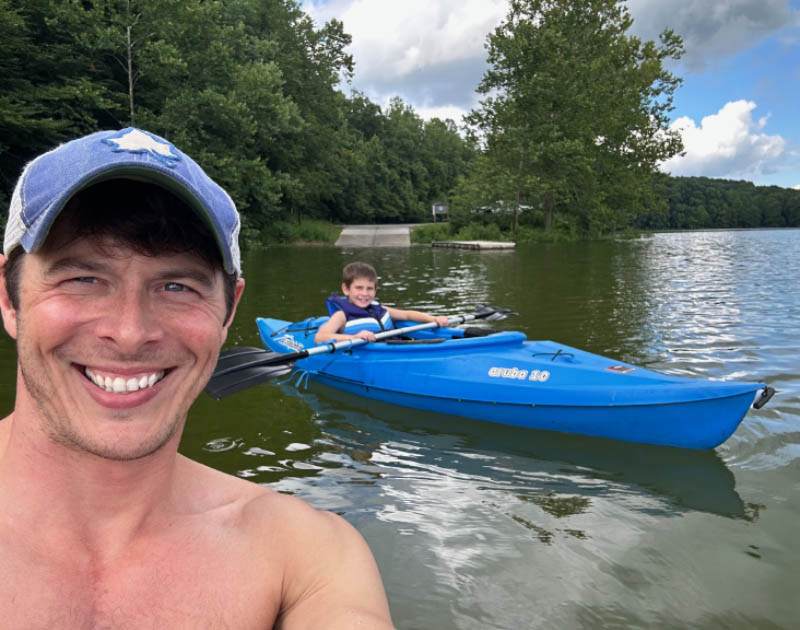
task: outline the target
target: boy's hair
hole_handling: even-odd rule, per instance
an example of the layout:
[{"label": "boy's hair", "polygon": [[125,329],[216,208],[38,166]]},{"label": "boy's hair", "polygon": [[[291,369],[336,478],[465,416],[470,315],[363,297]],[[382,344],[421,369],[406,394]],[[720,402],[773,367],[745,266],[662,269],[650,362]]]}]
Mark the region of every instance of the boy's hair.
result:
[{"label": "boy's hair", "polygon": [[[99,183],[77,193],[66,205],[61,216],[70,223],[72,239],[87,237],[108,238],[113,243],[129,247],[138,253],[147,256],[187,253],[197,255],[212,268],[223,270],[227,322],[232,309],[237,275],[225,273],[219,247],[210,231],[192,210],[179,198],[160,186],[132,180],[118,179]],[[9,254],[4,271],[8,293],[13,307],[19,309],[19,280],[20,266],[25,253],[19,245]]]},{"label": "boy's hair", "polygon": [[358,278],[365,278],[376,284],[378,279],[377,273],[373,266],[367,263],[357,261],[348,264],[343,268],[342,277],[342,283],[349,288],[352,282]]}]

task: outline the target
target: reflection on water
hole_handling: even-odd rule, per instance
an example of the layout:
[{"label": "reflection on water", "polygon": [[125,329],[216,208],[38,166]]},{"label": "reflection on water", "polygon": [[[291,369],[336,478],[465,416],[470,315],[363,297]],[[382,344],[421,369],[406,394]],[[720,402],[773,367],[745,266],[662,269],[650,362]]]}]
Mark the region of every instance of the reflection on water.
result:
[{"label": "reflection on water", "polygon": [[622,496],[636,510],[635,499],[643,497],[642,509],[650,514],[656,511],[666,514],[697,510],[734,518],[748,518],[744,504],[734,488],[734,476],[717,453],[645,446],[634,448],[618,442],[492,425],[444,415],[415,411],[357,397],[316,384],[311,391],[302,394],[333,444],[344,448],[365,436],[380,443],[369,461],[401,471],[427,475],[435,481],[454,476],[484,488],[509,491],[516,498],[534,504],[556,518],[583,513],[594,496]]},{"label": "reflection on water", "polygon": [[[341,514],[360,530],[372,547],[383,574],[397,627],[405,629],[697,627],[710,628],[795,627],[800,611],[797,591],[800,548],[796,531],[800,516],[800,290],[800,230],[663,234],[622,242],[519,246],[515,252],[477,252],[424,248],[357,250],[326,248],[277,248],[248,254],[244,264],[248,287],[229,338],[230,345],[259,345],[254,318],[268,315],[294,320],[323,312],[323,299],[339,286],[341,265],[356,258],[375,264],[381,276],[379,295],[384,302],[454,314],[487,302],[512,309],[520,315],[492,326],[523,331],[531,338],[550,339],[672,373],[714,378],[766,381],[779,391],[766,408],[749,414],[732,438],[714,452],[682,451],[531,431],[408,410],[359,399],[322,388],[263,385],[217,403],[204,396],[195,404],[181,446],[182,452],[211,466],[298,496]],[[13,343],[0,341],[0,403],[12,409],[15,362]]]}]

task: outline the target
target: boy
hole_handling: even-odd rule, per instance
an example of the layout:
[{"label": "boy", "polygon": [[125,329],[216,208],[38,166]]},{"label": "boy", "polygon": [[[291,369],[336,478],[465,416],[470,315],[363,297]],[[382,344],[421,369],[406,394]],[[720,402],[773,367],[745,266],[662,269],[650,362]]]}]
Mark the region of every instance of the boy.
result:
[{"label": "boy", "polygon": [[375,341],[375,333],[393,328],[393,320],[402,320],[420,322],[435,322],[440,326],[447,326],[448,316],[436,316],[416,310],[405,310],[381,305],[375,300],[377,280],[377,273],[371,265],[361,262],[353,262],[344,267],[341,287],[343,296],[333,295],[325,301],[331,318],[320,327],[315,337],[315,342],[320,343],[358,338]]}]

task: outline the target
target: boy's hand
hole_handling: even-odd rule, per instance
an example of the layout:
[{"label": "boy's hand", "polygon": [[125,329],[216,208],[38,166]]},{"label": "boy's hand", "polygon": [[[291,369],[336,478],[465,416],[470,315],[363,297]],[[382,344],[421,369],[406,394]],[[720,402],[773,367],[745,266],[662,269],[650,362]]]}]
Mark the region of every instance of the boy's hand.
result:
[{"label": "boy's hand", "polygon": [[436,323],[441,327],[446,327],[449,323],[449,318],[446,316],[435,316],[434,318]]},{"label": "boy's hand", "polygon": [[364,339],[368,341],[373,342],[377,339],[373,332],[366,330],[362,330],[355,334],[352,338]]}]

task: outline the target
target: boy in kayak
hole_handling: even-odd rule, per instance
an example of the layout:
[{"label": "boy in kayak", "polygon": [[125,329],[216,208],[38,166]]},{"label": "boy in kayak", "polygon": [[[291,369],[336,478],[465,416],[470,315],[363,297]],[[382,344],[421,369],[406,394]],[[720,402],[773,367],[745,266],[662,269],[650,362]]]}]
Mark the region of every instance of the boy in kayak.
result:
[{"label": "boy in kayak", "polygon": [[376,333],[393,328],[393,320],[413,321],[422,323],[435,322],[440,326],[447,326],[449,319],[445,316],[435,316],[421,311],[400,309],[382,305],[375,300],[377,285],[377,271],[370,265],[363,262],[351,262],[343,268],[341,288],[343,295],[332,295],[325,301],[331,318],[319,328],[315,336],[315,343],[321,343],[358,338],[374,342]]}]

